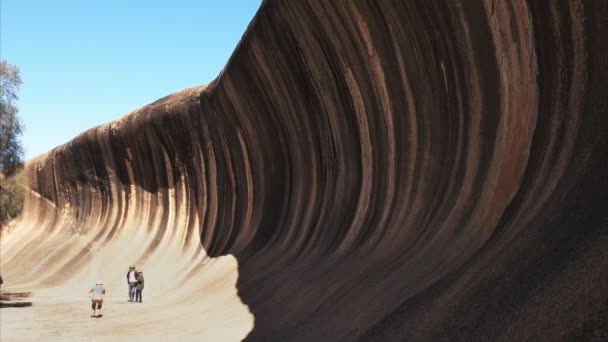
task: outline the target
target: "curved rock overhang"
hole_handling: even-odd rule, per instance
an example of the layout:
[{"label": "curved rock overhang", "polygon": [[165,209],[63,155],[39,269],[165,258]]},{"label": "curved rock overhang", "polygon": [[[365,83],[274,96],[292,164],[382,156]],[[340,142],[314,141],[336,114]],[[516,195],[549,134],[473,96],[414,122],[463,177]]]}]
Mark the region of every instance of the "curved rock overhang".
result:
[{"label": "curved rock overhang", "polygon": [[[147,105],[111,123],[88,130],[70,142],[26,163],[30,193],[25,213],[36,238],[22,243],[22,249],[37,248],[40,239],[59,231],[88,237],[100,248],[129,228],[155,235],[138,247],[138,261],[162,247],[165,239],[184,252],[183,264],[192,263],[201,252],[213,257],[234,254],[239,262],[238,292],[256,318],[249,339],[272,340],[362,339],[377,340],[485,340],[510,339],[559,340],[607,336],[608,274],[608,114],[607,5],[602,1],[265,1],[223,71],[209,86],[184,90]],[[56,259],[56,271],[86,266],[87,251]],[[6,265],[25,251],[13,246],[2,267],[14,277],[19,273]],[[30,281],[37,275],[28,274],[21,280]]]}]

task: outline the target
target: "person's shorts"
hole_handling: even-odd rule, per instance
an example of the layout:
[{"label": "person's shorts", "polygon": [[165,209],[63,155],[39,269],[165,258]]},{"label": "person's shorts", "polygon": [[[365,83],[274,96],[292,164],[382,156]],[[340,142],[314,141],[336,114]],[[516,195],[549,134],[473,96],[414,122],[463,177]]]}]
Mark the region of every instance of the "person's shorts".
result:
[{"label": "person's shorts", "polygon": [[103,299],[99,298],[92,298],[91,301],[92,299],[92,303],[97,304],[101,304],[103,303]]}]

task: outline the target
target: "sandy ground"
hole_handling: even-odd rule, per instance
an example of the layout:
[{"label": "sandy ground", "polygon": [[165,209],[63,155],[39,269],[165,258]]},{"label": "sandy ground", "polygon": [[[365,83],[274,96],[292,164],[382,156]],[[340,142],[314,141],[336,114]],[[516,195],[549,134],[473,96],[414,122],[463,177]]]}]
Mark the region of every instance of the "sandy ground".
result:
[{"label": "sandy ground", "polygon": [[[5,341],[94,340],[98,341],[179,340],[240,341],[252,330],[254,319],[247,306],[243,304],[237,292],[238,266],[237,259],[230,255],[212,259],[195,243],[185,245],[167,235],[154,250],[145,247],[151,243],[142,232],[129,228],[102,246],[96,247],[94,233],[75,236],[64,231],[39,236],[41,229],[35,224],[23,223],[17,229],[4,231],[0,243],[0,271],[4,278],[2,306],[24,303],[32,306],[0,308],[0,340]],[[131,264],[137,265],[146,275],[142,304],[128,302],[127,268]],[[102,280],[107,290],[102,318],[91,318],[89,290],[97,279]],[[83,250],[92,253],[81,254]]]},{"label": "sandy ground", "polygon": [[[28,307],[5,307],[0,309],[0,337],[2,341],[79,340],[83,339],[104,341],[163,340],[171,341],[180,340],[239,341],[245,337],[253,325],[253,319],[246,307],[240,302],[233,283],[229,286],[222,286],[236,280],[234,259],[219,260],[209,270],[207,280],[217,280],[215,285],[198,278],[199,291],[194,290],[189,286],[161,291],[151,283],[143,292],[144,300],[142,304],[128,302],[127,286],[109,286],[103,309],[103,318],[90,318],[91,308],[86,285],[79,289],[69,284],[65,286],[45,289],[34,289],[29,296],[3,301],[5,303],[33,303]],[[24,293],[24,288],[13,289],[9,286],[4,286],[1,291],[5,294]]]}]

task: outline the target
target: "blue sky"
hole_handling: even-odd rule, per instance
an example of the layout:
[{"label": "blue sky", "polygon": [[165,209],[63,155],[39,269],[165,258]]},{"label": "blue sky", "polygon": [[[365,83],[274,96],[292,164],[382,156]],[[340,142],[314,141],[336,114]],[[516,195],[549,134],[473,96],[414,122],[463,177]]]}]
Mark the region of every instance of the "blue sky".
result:
[{"label": "blue sky", "polygon": [[23,84],[19,93],[20,115],[26,127],[22,138],[26,160],[68,141],[84,130],[109,121],[159,98],[181,89],[207,83],[219,74],[260,5],[260,0],[125,1],[37,0],[0,0],[0,57],[20,67]]}]

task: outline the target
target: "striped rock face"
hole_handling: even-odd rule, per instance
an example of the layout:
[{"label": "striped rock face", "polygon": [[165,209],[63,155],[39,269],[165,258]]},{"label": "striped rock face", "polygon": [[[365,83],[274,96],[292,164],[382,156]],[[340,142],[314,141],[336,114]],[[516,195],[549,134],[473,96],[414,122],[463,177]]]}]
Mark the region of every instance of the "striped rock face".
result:
[{"label": "striped rock face", "polygon": [[[22,221],[2,230],[1,269],[7,291],[31,291],[32,308],[2,309],[2,338],[20,338],[32,334],[68,337],[103,336],[177,336],[211,340],[315,341],[320,340],[587,340],[608,338],[608,10],[605,1],[348,1],[278,1],[265,1],[223,71],[210,85],[174,93],[108,124],[88,130],[70,142],[27,162],[25,176],[28,194]],[[96,279],[103,279],[108,292],[104,325],[89,323],[86,293]],[[126,270],[131,263],[145,270],[144,304],[127,305]]]}]

